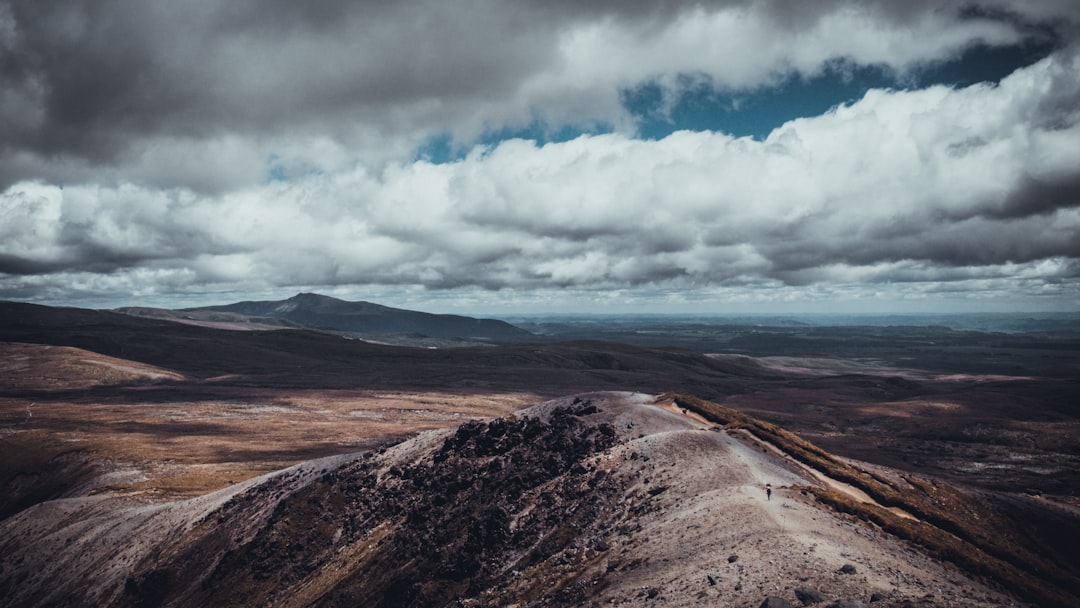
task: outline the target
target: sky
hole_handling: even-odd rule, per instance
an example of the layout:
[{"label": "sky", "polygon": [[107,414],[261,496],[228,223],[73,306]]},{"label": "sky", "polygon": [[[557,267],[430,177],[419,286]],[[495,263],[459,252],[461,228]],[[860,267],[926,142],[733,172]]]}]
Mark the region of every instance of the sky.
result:
[{"label": "sky", "polygon": [[486,313],[1080,312],[1080,4],[1073,0],[909,1],[645,1],[483,0],[315,1],[0,0],[0,299],[100,308],[130,305],[177,307],[288,297],[303,291],[435,312]]}]

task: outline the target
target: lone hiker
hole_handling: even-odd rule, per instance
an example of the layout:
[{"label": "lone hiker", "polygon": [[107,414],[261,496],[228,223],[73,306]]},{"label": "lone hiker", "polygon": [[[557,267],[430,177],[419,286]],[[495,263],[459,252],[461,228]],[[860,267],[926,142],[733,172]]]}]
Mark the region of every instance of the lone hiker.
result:
[{"label": "lone hiker", "polygon": [[772,489],[771,484],[766,484],[766,488],[765,486],[767,496],[767,500],[771,501],[771,499]]}]

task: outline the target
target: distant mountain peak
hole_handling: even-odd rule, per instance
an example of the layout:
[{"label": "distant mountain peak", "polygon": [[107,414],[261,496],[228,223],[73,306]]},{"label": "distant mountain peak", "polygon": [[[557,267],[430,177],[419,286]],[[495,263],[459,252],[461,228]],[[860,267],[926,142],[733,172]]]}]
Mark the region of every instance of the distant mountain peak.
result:
[{"label": "distant mountain peak", "polygon": [[308,302],[347,302],[344,300],[321,294],[309,292],[301,292],[285,301]]},{"label": "distant mountain peak", "polygon": [[336,298],[315,293],[301,292],[294,296],[279,302],[274,306],[273,311],[277,313],[288,313],[300,309],[308,309],[332,307],[339,307],[350,303]]},{"label": "distant mountain peak", "polygon": [[212,310],[283,319],[299,325],[317,329],[372,334],[415,334],[438,338],[454,338],[502,342],[522,341],[532,338],[531,333],[501,321],[490,319],[479,319],[455,315],[441,315],[393,308],[364,301],[353,302],[315,293],[302,292],[285,300],[238,303],[190,310]]}]

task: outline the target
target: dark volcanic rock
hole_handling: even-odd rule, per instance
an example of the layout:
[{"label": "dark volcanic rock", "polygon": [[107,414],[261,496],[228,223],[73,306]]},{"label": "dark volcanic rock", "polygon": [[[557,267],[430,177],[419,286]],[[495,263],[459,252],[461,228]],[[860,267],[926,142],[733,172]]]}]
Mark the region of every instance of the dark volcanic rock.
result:
[{"label": "dark volcanic rock", "polygon": [[856,600],[840,600],[830,604],[825,607],[828,608],[867,608],[866,604],[860,601]]},{"label": "dark volcanic rock", "polygon": [[806,606],[826,601],[826,597],[818,590],[808,586],[803,586],[795,589],[794,592],[796,596],[803,605]]},{"label": "dark volcanic rock", "polygon": [[[612,498],[623,489],[606,473],[586,466],[581,474],[572,473],[585,459],[616,444],[616,431],[607,423],[590,423],[587,417],[596,410],[585,403],[553,409],[545,419],[529,416],[463,424],[428,457],[411,461],[399,459],[383,464],[393,453],[367,457],[326,472],[313,483],[282,499],[264,523],[251,533],[230,535],[228,522],[244,517],[245,496],[229,502],[200,541],[176,548],[169,570],[149,569],[129,578],[121,605],[156,605],[177,601],[185,605],[259,605],[275,603],[316,572],[344,572],[322,592],[320,605],[406,606],[440,606],[518,584],[510,595],[546,598],[555,605],[573,605],[583,596],[580,588],[551,584],[575,572],[580,561],[609,547],[601,538],[621,514]],[[587,548],[580,536],[586,528],[601,539]],[[503,568],[509,562],[521,577],[506,577]],[[341,555],[358,556],[342,563]]]},{"label": "dark volcanic rock", "polygon": [[851,564],[845,564],[840,568],[838,572],[842,574],[854,574],[857,572],[857,568]]},{"label": "dark volcanic rock", "polygon": [[774,596],[769,596],[761,603],[759,608],[795,608],[792,603],[782,598]]}]

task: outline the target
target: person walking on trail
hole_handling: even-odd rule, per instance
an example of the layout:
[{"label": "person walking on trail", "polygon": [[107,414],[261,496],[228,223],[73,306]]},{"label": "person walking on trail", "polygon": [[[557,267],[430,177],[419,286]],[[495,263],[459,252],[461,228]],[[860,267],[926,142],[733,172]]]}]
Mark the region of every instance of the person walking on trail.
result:
[{"label": "person walking on trail", "polygon": [[766,484],[765,490],[766,488],[767,501],[771,501],[772,488],[771,484]]}]

